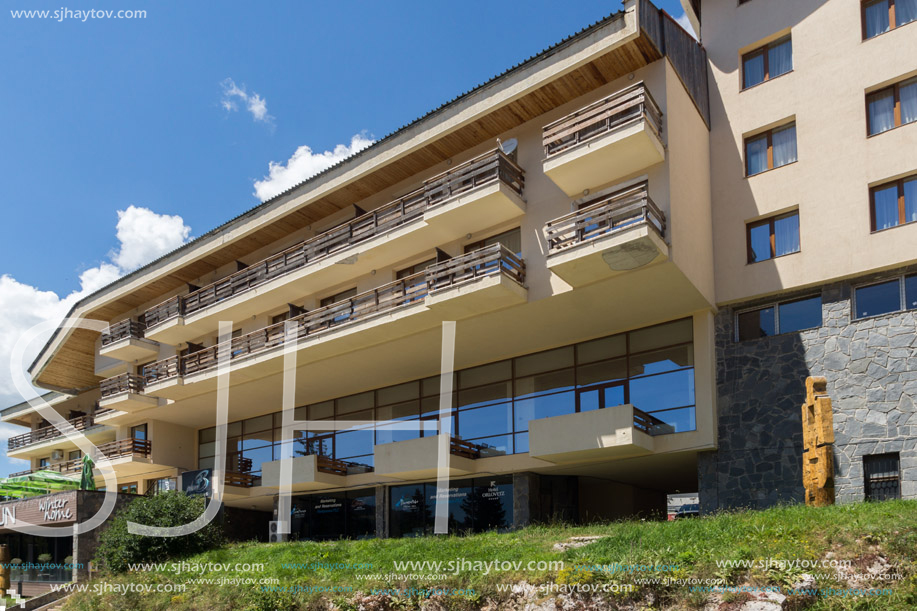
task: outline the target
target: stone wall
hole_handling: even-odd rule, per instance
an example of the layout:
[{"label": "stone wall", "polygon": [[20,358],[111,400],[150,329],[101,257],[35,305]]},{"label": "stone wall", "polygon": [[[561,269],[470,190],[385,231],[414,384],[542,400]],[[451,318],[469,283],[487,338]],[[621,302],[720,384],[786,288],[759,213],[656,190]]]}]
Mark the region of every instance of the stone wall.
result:
[{"label": "stone wall", "polygon": [[[911,311],[851,321],[851,284],[839,283],[822,288],[823,325],[816,329],[741,342],[735,342],[735,311],[772,302],[776,300],[723,307],[716,317],[718,450],[700,455],[698,469],[701,510],[705,513],[719,508],[766,507],[781,501],[804,502],[801,469],[802,434],[800,410],[805,397],[804,379],[809,375],[826,376],[834,410],[836,490],[838,503],[864,499],[862,456],[899,451],[903,498],[917,498],[917,312]],[[857,279],[856,285],[874,279]],[[781,295],[779,302],[794,297]]]}]

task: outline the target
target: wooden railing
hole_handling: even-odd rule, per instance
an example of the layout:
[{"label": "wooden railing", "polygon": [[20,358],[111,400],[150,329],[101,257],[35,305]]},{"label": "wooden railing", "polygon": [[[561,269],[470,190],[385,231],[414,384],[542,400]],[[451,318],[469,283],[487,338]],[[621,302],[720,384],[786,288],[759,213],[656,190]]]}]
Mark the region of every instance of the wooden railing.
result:
[{"label": "wooden railing", "polygon": [[129,373],[125,373],[114,377],[105,379],[100,382],[100,393],[102,398],[105,398],[126,392],[141,393],[143,389],[144,383],[143,376]]},{"label": "wooden railing", "polygon": [[144,457],[149,457],[151,452],[151,443],[149,440],[128,438],[103,444],[98,446],[99,452],[106,457],[112,459],[136,455],[140,455]]},{"label": "wooden railing", "polygon": [[[178,358],[174,357],[145,366],[143,375],[146,385],[183,375],[196,373],[214,368],[221,350],[227,350],[230,362],[279,347],[292,338],[302,339],[403,307],[423,302],[427,295],[487,276],[503,274],[523,285],[525,278],[525,266],[522,260],[499,243],[434,265],[421,272],[321,308],[301,314],[285,321]],[[287,325],[291,325],[291,335],[287,335]]]},{"label": "wooden railing", "polygon": [[394,201],[316,236],[184,296],[176,296],[147,310],[143,317],[149,329],[179,315],[189,315],[336,253],[421,218],[426,211],[470,190],[497,181],[502,182],[521,195],[524,184],[524,171],[498,149],[478,157],[425,181],[422,187]]},{"label": "wooden railing", "polygon": [[633,408],[634,422],[634,427],[639,430],[651,436],[662,434],[674,433],[674,427],[659,419],[636,408]]},{"label": "wooden railing", "polygon": [[112,325],[101,334],[101,345],[104,347],[121,340],[128,338],[141,338],[144,336],[145,324],[131,319],[126,319]]},{"label": "wooden railing", "polygon": [[[8,439],[8,451],[12,451],[32,444],[59,437],[64,434],[53,426],[46,426]],[[83,430],[92,426],[95,423],[91,414],[67,420],[76,430]]]},{"label": "wooden railing", "polygon": [[574,212],[549,222],[544,228],[550,254],[618,231],[637,223],[644,222],[654,227],[661,236],[665,237],[666,223],[665,215],[648,196],[647,183],[644,182],[610,194],[599,196]]},{"label": "wooden railing", "polygon": [[640,82],[585,107],[544,127],[543,132],[543,142],[546,158],[567,150],[591,139],[630,124],[645,121],[658,137],[661,133],[663,124],[662,114],[657,104],[644,84]]},{"label": "wooden railing", "polygon": [[453,455],[471,459],[477,459],[481,457],[481,448],[473,443],[459,439],[451,438],[450,441],[450,453]]},{"label": "wooden railing", "polygon": [[246,488],[254,487],[257,479],[257,476],[247,473],[242,472],[226,471],[224,478],[225,485]]}]

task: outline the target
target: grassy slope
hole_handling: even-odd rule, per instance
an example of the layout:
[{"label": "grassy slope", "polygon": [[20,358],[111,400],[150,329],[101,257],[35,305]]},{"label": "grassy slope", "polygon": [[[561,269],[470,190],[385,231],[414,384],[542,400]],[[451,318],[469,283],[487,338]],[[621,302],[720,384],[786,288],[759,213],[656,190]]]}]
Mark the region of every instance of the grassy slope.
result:
[{"label": "grassy slope", "polygon": [[[802,506],[780,507],[758,512],[739,512],[668,523],[634,521],[576,527],[560,525],[531,527],[515,533],[404,539],[277,544],[238,544],[184,559],[188,562],[265,563],[265,574],[226,572],[201,575],[212,578],[277,577],[282,585],[342,585],[366,592],[373,587],[440,587],[475,588],[476,596],[447,598],[448,608],[476,609],[488,599],[502,600],[506,595],[496,593],[496,584],[526,581],[533,584],[558,582],[573,583],[607,582],[633,583],[633,576],[566,569],[560,572],[493,573],[486,575],[466,570],[437,582],[358,581],[355,573],[394,573],[393,561],[506,560],[564,560],[567,566],[602,564],[680,565],[671,577],[723,578],[731,585],[788,585],[798,580],[802,570],[718,570],[716,560],[796,559],[818,560],[830,552],[836,557],[869,561],[874,553],[887,558],[904,580],[873,583],[874,588],[893,587],[893,596],[850,598],[832,597],[791,599],[796,608],[831,609],[917,609],[917,575],[910,564],[917,558],[917,501],[899,501],[813,509]],[[353,594],[283,594],[263,592],[258,585],[192,585],[185,594],[99,595],[86,593],[75,595],[67,606],[68,611],[106,609],[229,609],[322,608],[322,598],[348,609]],[[619,597],[599,606],[610,609],[613,603],[646,605],[651,593],[657,607],[693,608],[701,605],[705,597],[682,586],[643,586],[633,598]],[[134,573],[100,578],[97,582],[116,583],[185,582],[192,574],[158,573]],[[282,563],[372,563],[372,570],[302,570],[281,568]],[[609,536],[585,547],[559,552],[552,551],[553,544],[579,535]],[[416,599],[396,601],[396,608],[416,608]],[[837,583],[822,581],[817,585],[838,587]]]}]

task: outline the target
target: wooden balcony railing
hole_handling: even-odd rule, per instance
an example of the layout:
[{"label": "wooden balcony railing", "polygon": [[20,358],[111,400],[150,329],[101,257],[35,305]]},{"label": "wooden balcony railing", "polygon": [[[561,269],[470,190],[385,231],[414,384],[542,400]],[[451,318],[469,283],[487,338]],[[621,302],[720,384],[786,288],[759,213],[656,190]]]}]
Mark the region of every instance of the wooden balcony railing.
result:
[{"label": "wooden balcony railing", "polygon": [[450,438],[450,454],[457,456],[472,459],[476,459],[481,458],[481,447],[470,442],[454,438]]},{"label": "wooden balcony railing", "polygon": [[112,325],[101,334],[101,345],[104,347],[121,340],[129,338],[143,338],[146,325],[141,322],[129,319],[126,319]]},{"label": "wooden balcony railing", "polygon": [[[144,367],[144,382],[148,385],[175,377],[205,371],[216,367],[220,349],[228,349],[230,362],[279,347],[293,337],[302,339],[423,301],[427,295],[495,274],[503,274],[523,285],[525,278],[525,266],[523,261],[505,247],[498,243],[432,266],[420,272],[355,296],[297,316],[285,321],[181,357],[171,357]],[[287,336],[286,325],[292,326],[292,335]]]},{"label": "wooden balcony railing", "polygon": [[345,475],[359,473],[366,473],[374,471],[371,466],[359,463],[345,461],[333,458],[323,455],[317,455],[317,470],[324,473],[339,475]]},{"label": "wooden balcony railing", "polygon": [[394,201],[296,245],[209,285],[182,296],[176,296],[148,310],[144,316],[147,327],[152,328],[179,315],[189,315],[341,251],[421,218],[426,211],[472,189],[497,181],[502,182],[521,195],[524,184],[524,171],[498,149],[471,160],[424,182],[422,187]]},{"label": "wooden balcony railing", "polygon": [[633,408],[634,420],[634,427],[647,434],[653,436],[663,434],[674,433],[674,427],[659,419],[636,408]]},{"label": "wooden balcony railing", "polygon": [[[59,437],[64,435],[53,426],[47,426],[8,439],[8,451],[12,451],[26,446]],[[92,415],[87,415],[68,420],[68,422],[77,430],[83,430],[90,427],[95,423]]]},{"label": "wooden balcony railing", "polygon": [[110,397],[118,394],[127,392],[136,393],[141,393],[144,385],[143,380],[143,376],[127,373],[100,381],[100,393],[102,398]]},{"label": "wooden balcony railing", "polygon": [[128,438],[99,445],[98,449],[101,454],[110,459],[120,458],[129,456],[138,455],[145,457],[149,457],[151,453],[151,443],[149,440],[141,439]]},{"label": "wooden balcony railing", "polygon": [[226,471],[224,479],[225,485],[246,488],[254,487],[258,478],[258,477],[249,473]]},{"label": "wooden balcony railing", "polygon": [[630,124],[645,121],[658,137],[661,132],[663,124],[662,113],[645,85],[641,82],[589,105],[544,127],[543,132],[543,142],[546,159],[596,137]]},{"label": "wooden balcony railing", "polygon": [[549,222],[545,227],[545,234],[551,254],[621,230],[634,224],[644,222],[654,227],[661,236],[665,237],[666,223],[665,215],[648,196],[647,183],[643,183],[609,194],[600,196],[584,204],[579,210]]}]

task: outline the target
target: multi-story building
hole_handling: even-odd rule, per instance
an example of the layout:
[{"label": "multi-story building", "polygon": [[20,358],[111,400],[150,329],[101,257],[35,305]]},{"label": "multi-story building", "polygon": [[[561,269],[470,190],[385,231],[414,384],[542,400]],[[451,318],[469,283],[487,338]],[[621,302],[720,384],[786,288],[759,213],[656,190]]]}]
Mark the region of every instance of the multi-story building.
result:
[{"label": "multi-story building", "polygon": [[765,2],[758,0],[704,0],[684,3],[707,51],[711,105],[710,156],[715,258],[718,448],[700,459],[699,484],[701,507],[766,506],[780,500],[802,500],[800,405],[805,397],[803,382],[807,375],[826,376],[834,408],[836,488],[840,502],[896,495],[917,498],[917,274],[917,54],[917,4],[912,0],[829,1]]},{"label": "multi-story building", "polygon": [[[448,442],[450,452],[449,524],[464,530],[515,526],[554,516],[583,521],[665,510],[665,494],[699,491],[701,509],[801,500],[801,420],[806,375],[826,375],[836,404],[838,488],[842,500],[874,496],[893,486],[892,467],[914,475],[917,281],[916,29],[903,27],[902,6],[880,37],[874,4],[802,1],[777,9],[763,1],[686,3],[703,45],[646,0],[626,0],[623,9],[393,133],[357,154],[88,297],[70,315],[109,325],[105,332],[62,326],[39,355],[30,372],[37,385],[57,392],[51,402],[114,459],[120,492],[144,493],[167,487],[182,473],[221,466],[216,462],[219,360],[228,360],[228,453],[225,467],[225,503],[266,512],[275,511],[280,487],[285,353],[295,338],[295,418],[310,428],[295,434],[293,522],[295,535],[336,538],[341,536],[401,536],[431,531],[439,445]],[[48,430],[28,403],[3,412],[3,420],[28,425],[33,431],[10,443],[10,455],[66,470],[75,447]],[[442,403],[441,355],[444,323],[455,321],[454,390]],[[915,496],[906,476],[897,494]],[[231,323],[232,334],[219,337],[220,323]]]}]

